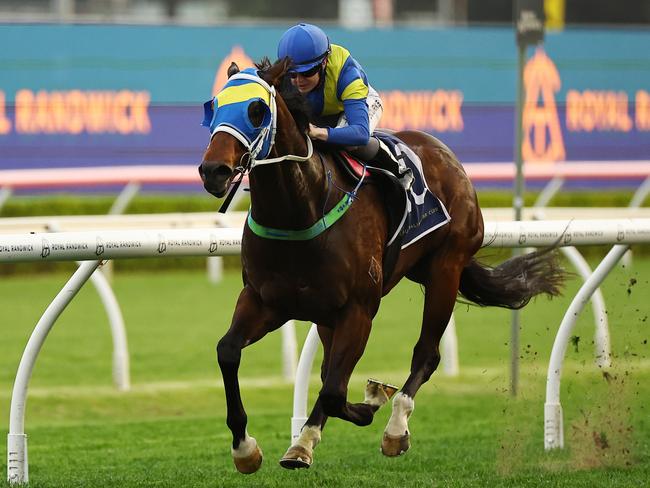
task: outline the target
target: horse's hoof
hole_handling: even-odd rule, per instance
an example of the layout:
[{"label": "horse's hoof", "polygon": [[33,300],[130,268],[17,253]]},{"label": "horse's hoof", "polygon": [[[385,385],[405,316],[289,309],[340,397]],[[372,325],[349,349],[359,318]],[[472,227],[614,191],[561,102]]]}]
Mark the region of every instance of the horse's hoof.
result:
[{"label": "horse's hoof", "polygon": [[385,456],[392,457],[398,456],[404,454],[410,447],[410,434],[406,434],[401,436],[392,436],[384,432],[381,445],[381,451]]},{"label": "horse's hoof", "polygon": [[374,406],[378,408],[384,405],[397,391],[398,387],[372,379],[369,379],[366,386],[364,403]]},{"label": "horse's hoof", "polygon": [[259,470],[263,460],[263,454],[260,448],[256,444],[255,448],[249,455],[242,457],[233,456],[233,460],[236,467],[239,472],[243,474],[251,474]]},{"label": "horse's hoof", "polygon": [[290,447],[283,457],[279,462],[282,467],[288,469],[294,469],[309,468],[313,462],[312,455],[307,449],[299,445],[295,445]]}]

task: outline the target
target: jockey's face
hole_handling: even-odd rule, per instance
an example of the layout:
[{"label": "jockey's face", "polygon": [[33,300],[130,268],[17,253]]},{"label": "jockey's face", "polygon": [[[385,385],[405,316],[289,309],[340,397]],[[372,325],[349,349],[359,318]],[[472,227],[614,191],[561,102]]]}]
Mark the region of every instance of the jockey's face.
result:
[{"label": "jockey's face", "polygon": [[301,94],[306,94],[312,91],[319,84],[320,80],[321,67],[325,67],[326,61],[324,61],[322,65],[317,67],[319,68],[315,72],[311,73],[309,71],[304,73],[295,73],[291,78],[292,84],[298,89]]}]

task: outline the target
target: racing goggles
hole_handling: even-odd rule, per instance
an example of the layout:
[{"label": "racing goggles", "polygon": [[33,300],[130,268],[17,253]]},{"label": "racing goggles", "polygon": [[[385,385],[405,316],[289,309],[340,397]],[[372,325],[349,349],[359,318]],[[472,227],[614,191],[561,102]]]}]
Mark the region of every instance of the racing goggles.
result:
[{"label": "racing goggles", "polygon": [[300,72],[294,71],[289,71],[288,75],[289,73],[290,78],[295,79],[300,75],[302,77],[308,78],[312,77],[316,74],[321,70],[322,64],[320,63],[315,66],[305,71]]}]

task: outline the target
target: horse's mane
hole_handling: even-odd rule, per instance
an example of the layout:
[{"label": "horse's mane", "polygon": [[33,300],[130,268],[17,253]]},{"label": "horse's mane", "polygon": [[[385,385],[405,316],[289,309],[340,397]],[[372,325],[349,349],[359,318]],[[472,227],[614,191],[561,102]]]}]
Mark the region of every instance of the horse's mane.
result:
[{"label": "horse's mane", "polygon": [[[299,130],[304,133],[308,131],[309,126],[309,122],[311,118],[311,111],[309,103],[305,97],[295,88],[286,74],[282,76],[280,84],[277,89],[288,108]],[[280,62],[280,59],[274,64],[271,63],[268,57],[264,57],[260,62],[255,64],[261,75]]]}]

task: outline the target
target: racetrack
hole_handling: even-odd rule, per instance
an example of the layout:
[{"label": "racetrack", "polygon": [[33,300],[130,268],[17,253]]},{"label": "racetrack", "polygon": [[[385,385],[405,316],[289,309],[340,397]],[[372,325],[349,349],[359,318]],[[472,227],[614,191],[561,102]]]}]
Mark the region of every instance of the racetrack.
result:
[{"label": "racetrack", "polygon": [[[362,429],[336,419],[329,420],[311,470],[299,472],[284,471],[276,463],[289,444],[292,386],[281,381],[280,334],[273,334],[244,351],[241,371],[243,396],[249,418],[249,432],[258,439],[266,457],[261,471],[249,477],[236,473],[229,454],[230,435],[225,425],[225,399],[213,348],[230,320],[241,278],[230,272],[222,285],[210,286],[201,272],[117,274],[113,285],[126,320],[134,391],[118,394],[111,385],[111,340],[107,322],[95,292],[87,286],[58,320],[36,365],[27,406],[26,431],[29,437],[30,486],[537,486],[544,483],[557,486],[642,486],[650,468],[650,427],[647,410],[650,398],[650,305],[650,258],[636,256],[631,270],[617,268],[605,281],[603,289],[608,310],[615,366],[607,381],[593,364],[593,320],[589,310],[583,312],[567,355],[562,387],[567,450],[548,454],[543,451],[542,428],[545,375],[554,334],[579,283],[571,281],[565,297],[550,302],[542,298],[523,310],[521,392],[515,401],[508,393],[509,331],[510,313],[506,311],[456,305],[456,318],[459,340],[461,377],[448,379],[438,373],[419,392],[411,422],[413,448],[403,457],[388,460],[379,453],[379,441],[390,411],[384,406],[371,426]],[[359,402],[367,376],[400,385],[406,376],[418,331],[423,297],[418,287],[406,282],[384,300],[365,354],[351,379],[350,398]],[[11,387],[21,353],[35,322],[67,277],[56,275],[2,277],[0,288],[2,340],[0,347],[0,418],[8,419]],[[315,367],[311,392],[319,390]],[[304,338],[308,327],[298,326],[299,338]]]}]

